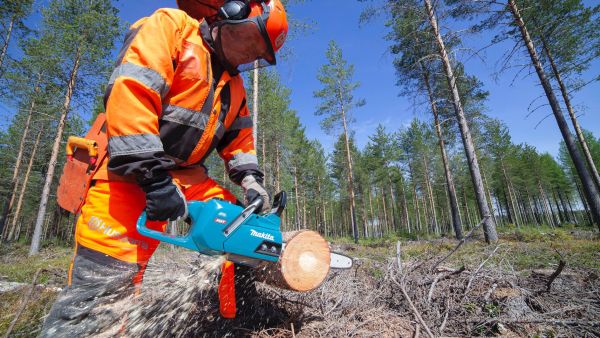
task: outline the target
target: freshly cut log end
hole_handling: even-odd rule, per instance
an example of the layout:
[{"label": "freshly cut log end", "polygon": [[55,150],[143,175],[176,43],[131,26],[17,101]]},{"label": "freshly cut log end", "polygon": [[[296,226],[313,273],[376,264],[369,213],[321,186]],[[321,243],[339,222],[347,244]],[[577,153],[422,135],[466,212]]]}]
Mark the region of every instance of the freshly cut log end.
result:
[{"label": "freshly cut log end", "polygon": [[316,288],[321,285],[327,276],[330,268],[330,250],[328,242],[315,231],[305,230],[301,231],[284,233],[284,240],[285,244],[282,255],[277,263],[267,263],[257,271],[257,279],[271,285],[290,290],[297,291],[308,291]]}]

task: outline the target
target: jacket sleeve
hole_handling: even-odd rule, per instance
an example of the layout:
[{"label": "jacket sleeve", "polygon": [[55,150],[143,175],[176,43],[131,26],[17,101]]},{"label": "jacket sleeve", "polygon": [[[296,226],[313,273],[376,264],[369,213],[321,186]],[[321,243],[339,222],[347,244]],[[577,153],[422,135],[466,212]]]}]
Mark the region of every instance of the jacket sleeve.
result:
[{"label": "jacket sleeve", "polygon": [[233,105],[230,109],[237,110],[230,113],[235,113],[235,117],[232,123],[226,130],[223,137],[217,146],[217,150],[219,154],[225,162],[225,167],[231,180],[235,183],[239,185],[243,178],[248,175],[254,175],[258,181],[262,183],[264,174],[259,170],[253,135],[253,122],[246,102],[245,93],[242,88],[239,92],[244,96],[240,103],[237,107]]},{"label": "jacket sleeve", "polygon": [[160,9],[150,16],[135,23],[127,34],[124,46],[119,54],[116,66],[111,76],[105,96],[105,104],[107,115],[107,125],[109,160],[107,169],[119,175],[133,174],[140,182],[157,176],[164,175],[165,171],[175,166],[174,161],[166,157],[160,137],[159,128],[159,118],[162,112],[162,102],[168,92],[174,76],[174,65],[181,46],[181,32],[186,22],[185,14],[177,10],[167,9]]}]

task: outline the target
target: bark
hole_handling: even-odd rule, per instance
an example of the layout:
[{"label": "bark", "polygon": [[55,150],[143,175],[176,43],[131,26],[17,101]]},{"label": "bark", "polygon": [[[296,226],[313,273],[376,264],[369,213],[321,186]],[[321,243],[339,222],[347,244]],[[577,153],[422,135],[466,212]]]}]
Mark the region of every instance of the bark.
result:
[{"label": "bark", "polygon": [[568,91],[564,83],[560,72],[556,64],[543,36],[541,38],[544,50],[550,62],[553,73],[559,86],[562,96],[576,133],[576,135],[583,151],[584,156],[596,185],[596,188],[600,190],[600,175],[596,167],[582,130],[579,124],[570,99]]},{"label": "bark", "polygon": [[54,177],[54,173],[57,163],[58,156],[67,115],[70,109],[70,104],[75,86],[77,73],[79,69],[81,54],[78,48],[75,58],[73,67],[71,71],[68,84],[63,107],[57,129],[57,133],[54,142],[44,185],[42,192],[41,199],[37,216],[29,254],[30,256],[39,254],[40,241],[42,233],[42,228],[51,186]]},{"label": "bark", "polygon": [[[8,240],[15,239],[16,240],[21,228],[21,222],[18,222],[22,206],[28,183],[29,183],[29,178],[33,165],[33,164],[39,144],[41,136],[43,133],[43,129],[39,131],[31,153],[27,168],[20,191],[16,206],[15,213],[11,223],[11,230],[7,238]],[[13,239],[13,232],[17,235]],[[17,222],[19,227],[17,229]]]},{"label": "bark", "polygon": [[495,225],[489,211],[478,161],[468,124],[464,113],[453,70],[445,45],[438,27],[438,24],[431,4],[431,0],[423,0],[428,14],[428,18],[435,35],[439,51],[448,83],[449,88],[452,94],[454,108],[460,129],[462,139],[469,165],[469,168],[475,191],[475,195],[480,215],[485,221],[483,225],[484,233],[486,242],[490,243],[498,241]]},{"label": "bark", "polygon": [[562,112],[558,101],[554,93],[551,85],[545,73],[531,38],[514,0],[508,0],[508,5],[512,13],[516,23],[521,33],[522,39],[529,53],[531,59],[550,105],[566,145],[579,177],[580,177],[585,198],[588,202],[592,218],[592,222],[600,228],[600,196],[597,188],[581,157]]}]

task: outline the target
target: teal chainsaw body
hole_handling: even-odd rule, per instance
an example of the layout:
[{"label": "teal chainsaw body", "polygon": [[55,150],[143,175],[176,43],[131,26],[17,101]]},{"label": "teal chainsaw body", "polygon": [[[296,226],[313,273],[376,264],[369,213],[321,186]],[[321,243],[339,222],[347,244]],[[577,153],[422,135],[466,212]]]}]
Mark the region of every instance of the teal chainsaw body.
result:
[{"label": "teal chainsaw body", "polygon": [[274,206],[270,213],[260,215],[253,212],[261,208],[262,200],[258,199],[245,208],[219,199],[213,199],[205,202],[193,201],[188,203],[188,209],[191,225],[187,235],[175,236],[151,229],[146,226],[146,212],[142,213],[137,222],[137,229],[140,234],[164,242],[196,251],[208,255],[219,255],[228,254],[234,261],[250,264],[258,260],[277,262],[282,251],[281,214],[285,208],[286,196],[285,192],[281,192],[274,198]]}]

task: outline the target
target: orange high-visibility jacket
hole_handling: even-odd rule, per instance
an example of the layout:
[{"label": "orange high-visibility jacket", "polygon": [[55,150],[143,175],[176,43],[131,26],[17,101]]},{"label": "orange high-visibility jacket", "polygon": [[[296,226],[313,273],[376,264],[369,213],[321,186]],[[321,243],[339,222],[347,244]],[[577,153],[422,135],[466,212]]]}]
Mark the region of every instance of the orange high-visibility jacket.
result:
[{"label": "orange high-visibility jacket", "polygon": [[238,184],[246,173],[253,172],[263,176],[258,169],[256,153],[252,133],[252,120],[247,106],[245,89],[240,75],[232,76],[224,70],[217,60],[211,60],[208,25],[203,21],[199,22],[182,11],[174,9],[160,9],[149,17],[137,21],[128,33],[105,95],[109,157],[108,170],[120,176],[133,175],[142,181],[170,170],[198,165],[216,148],[225,162],[230,178]]}]

